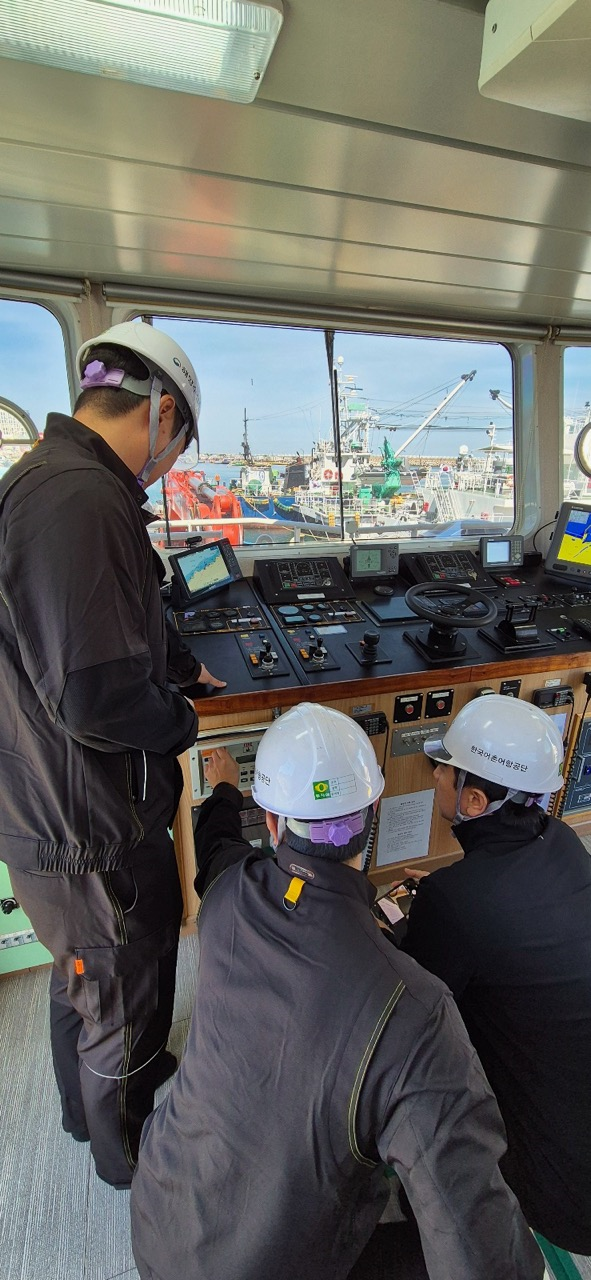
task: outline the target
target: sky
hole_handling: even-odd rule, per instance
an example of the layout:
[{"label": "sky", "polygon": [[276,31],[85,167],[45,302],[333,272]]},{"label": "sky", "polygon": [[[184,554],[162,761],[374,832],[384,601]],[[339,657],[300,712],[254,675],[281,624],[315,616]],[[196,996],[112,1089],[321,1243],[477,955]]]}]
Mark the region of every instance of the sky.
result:
[{"label": "sky", "polygon": [[[156,323],[172,335],[188,353],[196,368],[202,390],[201,441],[202,453],[240,453],[245,408],[252,454],[309,452],[313,441],[331,434],[330,384],[323,332],[197,321],[162,321]],[[501,345],[341,333],[335,336],[334,357],[342,356],[342,377],[350,377],[383,423],[397,427],[386,436],[395,450],[463,375],[476,368],[476,377],[459,392],[434,425],[445,430],[430,429],[413,443],[411,453],[454,454],[462,441],[473,451],[487,443],[486,428],[494,422],[500,442],[511,441],[511,415],[489,397],[491,387],[512,401],[510,356]],[[70,412],[62,333],[55,316],[35,303],[0,301],[0,394],[24,408],[42,431],[47,411]],[[565,354],[565,413],[579,414],[591,396],[591,348],[571,348]],[[371,445],[378,453],[385,433],[378,430]]]}]

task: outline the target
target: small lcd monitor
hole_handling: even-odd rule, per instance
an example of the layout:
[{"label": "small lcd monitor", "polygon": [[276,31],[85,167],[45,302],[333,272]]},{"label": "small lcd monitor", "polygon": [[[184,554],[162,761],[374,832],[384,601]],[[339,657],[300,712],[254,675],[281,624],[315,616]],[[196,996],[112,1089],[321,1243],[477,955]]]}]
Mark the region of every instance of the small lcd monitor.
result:
[{"label": "small lcd monitor", "polygon": [[220,589],[227,587],[234,581],[234,577],[224,557],[222,546],[218,543],[199,546],[170,557],[171,568],[185,601],[193,602]]},{"label": "small lcd monitor", "polygon": [[591,583],[591,508],[577,501],[563,503],[558,516],[550,548],[545,563],[545,572],[551,576],[574,582]]}]

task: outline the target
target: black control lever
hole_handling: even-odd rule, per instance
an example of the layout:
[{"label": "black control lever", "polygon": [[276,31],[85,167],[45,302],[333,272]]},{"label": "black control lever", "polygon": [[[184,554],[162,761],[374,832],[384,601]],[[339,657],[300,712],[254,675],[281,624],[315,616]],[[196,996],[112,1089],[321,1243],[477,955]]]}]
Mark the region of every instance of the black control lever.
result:
[{"label": "black control lever", "polygon": [[509,639],[512,644],[531,644],[539,640],[536,622],[537,608],[537,602],[526,608],[515,603],[507,603],[505,617],[498,625],[497,630]]},{"label": "black control lever", "polygon": [[315,632],[309,632],[309,638],[310,642],[308,651],[310,660],[318,664],[322,664],[327,655],[327,651],[320,637]]},{"label": "black control lever", "polygon": [[274,666],[277,661],[277,654],[272,649],[271,641],[264,636],[261,636],[261,644],[262,646],[259,653],[259,659],[262,666],[269,667]]},{"label": "black control lever", "polygon": [[371,659],[376,655],[380,637],[378,632],[372,631],[365,631],[361,643],[364,655],[367,659]]}]

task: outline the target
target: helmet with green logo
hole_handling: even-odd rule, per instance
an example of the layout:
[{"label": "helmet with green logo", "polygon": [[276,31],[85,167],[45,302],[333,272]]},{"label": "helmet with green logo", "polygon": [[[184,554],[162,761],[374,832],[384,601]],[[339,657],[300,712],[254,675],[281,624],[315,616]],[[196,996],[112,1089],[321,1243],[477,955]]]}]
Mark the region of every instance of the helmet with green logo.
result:
[{"label": "helmet with green logo", "polygon": [[317,823],[366,810],[382,793],[385,783],[369,738],[355,721],[340,712],[321,705],[302,703],[277,719],[264,734],[257,751],[252,795],[258,805],[275,814],[308,822]]}]

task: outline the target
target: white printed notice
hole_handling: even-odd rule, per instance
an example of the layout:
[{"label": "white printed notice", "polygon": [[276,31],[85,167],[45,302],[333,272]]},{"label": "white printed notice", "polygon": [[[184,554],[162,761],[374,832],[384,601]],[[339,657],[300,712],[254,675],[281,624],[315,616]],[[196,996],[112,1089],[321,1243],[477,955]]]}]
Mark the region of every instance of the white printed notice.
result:
[{"label": "white printed notice", "polygon": [[376,862],[376,866],[384,866],[394,862],[409,862],[428,855],[430,829],[433,809],[434,789],[430,788],[425,790],[381,799],[380,805],[380,816]]}]

